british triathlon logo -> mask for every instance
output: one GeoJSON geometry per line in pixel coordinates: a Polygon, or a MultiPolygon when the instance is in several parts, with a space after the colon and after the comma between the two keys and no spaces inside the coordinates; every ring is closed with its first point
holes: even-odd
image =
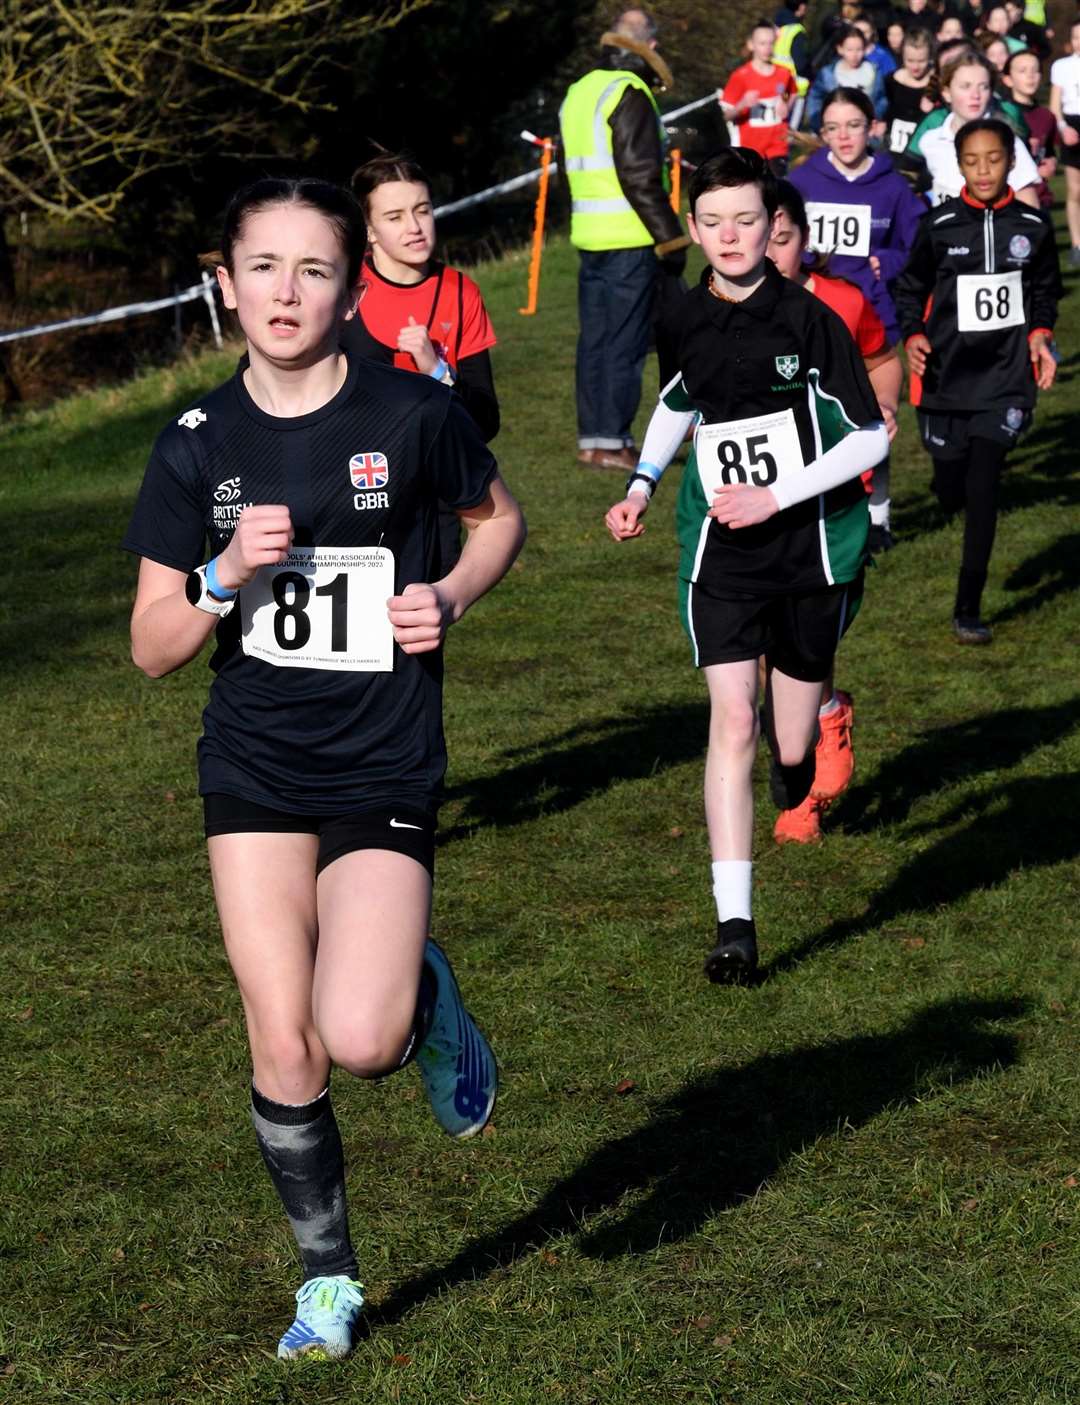
{"type": "Polygon", "coordinates": [[[353,455],[349,461],[350,480],[354,488],[361,490],[354,494],[353,503],[355,510],[367,510],[389,507],[388,492],[378,490],[386,488],[389,476],[388,460],[382,452],[366,452],[353,455]]]}
{"type": "Polygon", "coordinates": [[[240,496],[240,477],[233,477],[220,483],[214,491],[213,496],[216,503],[225,504],[235,502],[240,496]]]}
{"type": "Polygon", "coordinates": [[[190,429],[194,430],[201,424],[207,422],[207,415],[199,408],[194,408],[184,413],[177,421],[178,425],[190,429]]]}
{"type": "Polygon", "coordinates": [[[799,369],[799,357],[795,355],[775,357],[775,365],[778,372],[785,379],[790,381],[795,376],[799,369]]]}
{"type": "Polygon", "coordinates": [[[219,483],[212,492],[213,502],[212,515],[215,528],[223,532],[228,532],[235,529],[239,517],[244,508],[254,504],[241,501],[241,480],[239,476],[235,476],[219,483]]]}

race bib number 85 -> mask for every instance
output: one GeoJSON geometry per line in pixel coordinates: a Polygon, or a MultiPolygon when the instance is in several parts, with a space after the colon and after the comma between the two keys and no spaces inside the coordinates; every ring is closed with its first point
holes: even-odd
{"type": "Polygon", "coordinates": [[[711,502],[718,487],[740,483],[767,487],[787,475],[805,467],[793,410],[789,408],[782,412],[719,424],[701,424],[695,434],[695,453],[700,480],[707,499],[711,502]]]}
{"type": "Polygon", "coordinates": [[[847,204],[807,201],[806,208],[810,231],[808,246],[814,252],[838,254],[857,257],[867,257],[870,251],[871,207],[867,204],[847,204]]]}
{"type": "Polygon", "coordinates": [[[393,669],[393,636],[385,601],[395,592],[394,556],[386,548],[303,548],[294,548],[280,565],[262,567],[253,581],[239,592],[243,652],[273,665],[339,671],[385,672],[393,669]]]}
{"type": "Polygon", "coordinates": [[[996,274],[962,275],[957,276],[957,298],[958,330],[964,333],[996,330],[1022,325],[1025,319],[1023,303],[1022,276],[1019,270],[996,274]]]}

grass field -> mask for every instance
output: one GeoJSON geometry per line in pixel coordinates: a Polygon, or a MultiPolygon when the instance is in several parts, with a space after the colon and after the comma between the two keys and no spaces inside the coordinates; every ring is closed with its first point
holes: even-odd
{"type": "Polygon", "coordinates": [[[282,1366],[272,1358],[298,1279],[290,1235],[256,1151],[247,1113],[248,1065],[237,998],[220,946],[201,833],[193,754],[208,677],[203,662],[156,684],[135,674],[126,645],[134,566],[117,548],[154,433],[231,369],[231,354],[208,356],[111,391],[69,400],[0,428],[0,499],[5,523],[3,869],[0,1401],[313,1405],[325,1402],[736,1402],[740,1405],[1059,1405],[1080,1400],[1080,929],[1080,696],[1078,688],[1080,313],[1072,296],[1061,318],[1062,377],[1009,471],[987,606],[997,637],[986,651],[956,647],[948,630],[960,531],[938,515],[908,410],[893,467],[899,545],[871,575],[866,606],[842,650],[837,681],[856,696],[858,773],[820,848],[775,847],[762,783],[754,884],[767,980],[754,991],[711,988],[699,974],[714,924],[700,791],[706,710],[675,614],[674,481],[665,482],[642,541],[615,547],[601,526],[620,477],[580,470],[573,456],[574,255],[558,242],[546,253],[538,318],[521,319],[526,263],[512,259],[479,273],[501,340],[495,363],[506,425],[496,448],[532,526],[520,567],[450,637],[446,712],[451,757],[434,925],[502,1059],[503,1084],[494,1127],[473,1145],[452,1145],[433,1126],[414,1071],[373,1086],[335,1080],[370,1332],[347,1364],[282,1366]]]}

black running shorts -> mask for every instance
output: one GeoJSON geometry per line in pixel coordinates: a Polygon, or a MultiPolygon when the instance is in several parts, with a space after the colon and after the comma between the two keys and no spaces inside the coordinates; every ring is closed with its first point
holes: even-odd
{"type": "Polygon", "coordinates": [[[853,582],[810,592],[769,596],[732,592],[720,596],[703,590],[697,583],[689,587],[687,602],[687,626],[696,649],[698,666],[747,661],[764,655],[768,665],[799,681],[823,682],[830,673],[838,644],[858,611],[864,593],[862,572],[853,582]]]}
{"type": "Polygon", "coordinates": [[[369,849],[379,849],[403,854],[420,863],[433,877],[436,821],[432,814],[408,805],[341,815],[304,815],[275,810],[232,795],[211,793],[204,796],[204,825],[207,838],[230,833],[304,833],[318,836],[319,844],[316,872],[320,873],[333,861],[352,852],[369,849]]]}
{"type": "Polygon", "coordinates": [[[969,414],[945,414],[932,411],[918,411],[917,417],[924,447],[932,458],[947,461],[959,460],[967,457],[971,439],[980,438],[1012,448],[1030,424],[1032,416],[1031,410],[1018,406],[973,412],[969,414]]]}
{"type": "MultiPolygon", "coordinates": [[[[1060,138],[1056,144],[1060,165],[1080,170],[1080,143],[1071,146],[1067,145],[1060,138]]],[[[1064,121],[1069,127],[1080,134],[1080,117],[1065,114],[1064,121]]]]}

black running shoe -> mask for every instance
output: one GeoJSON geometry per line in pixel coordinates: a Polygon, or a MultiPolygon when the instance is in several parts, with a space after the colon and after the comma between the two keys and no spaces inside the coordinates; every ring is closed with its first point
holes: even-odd
{"type": "Polygon", "coordinates": [[[965,616],[959,615],[953,618],[953,632],[958,642],[971,645],[986,645],[992,642],[992,629],[976,616],[965,616]]]}
{"type": "Polygon", "coordinates": [[[756,973],[758,960],[755,924],[752,919],[733,918],[717,923],[717,944],[704,963],[704,972],[711,982],[727,984],[751,984],[756,973]]]}

